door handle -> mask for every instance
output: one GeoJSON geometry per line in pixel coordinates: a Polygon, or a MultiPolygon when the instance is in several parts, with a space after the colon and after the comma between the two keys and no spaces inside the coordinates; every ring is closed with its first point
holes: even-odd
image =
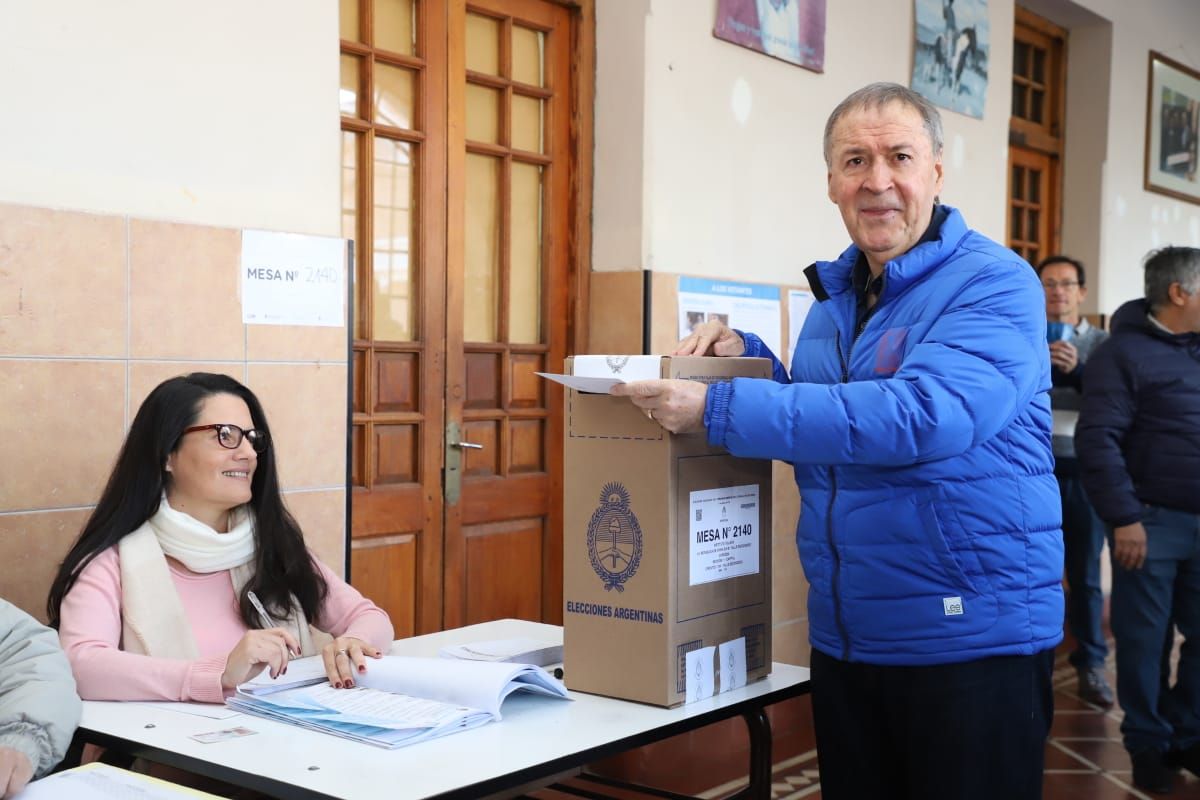
{"type": "Polygon", "coordinates": [[[443,491],[445,504],[449,506],[457,505],[461,496],[462,482],[462,473],[465,459],[464,450],[483,450],[485,445],[460,440],[461,431],[458,423],[451,421],[446,424],[445,439],[443,491]]]}

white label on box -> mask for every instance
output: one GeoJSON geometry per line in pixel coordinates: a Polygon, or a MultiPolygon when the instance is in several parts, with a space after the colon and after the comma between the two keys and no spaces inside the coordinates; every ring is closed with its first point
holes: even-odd
{"type": "Polygon", "coordinates": [[[744,636],[740,638],[719,644],[719,657],[720,691],[723,693],[746,685],[746,649],[744,636]]]}
{"type": "Polygon", "coordinates": [[[715,686],[713,659],[715,651],[714,647],[710,646],[686,652],[685,702],[689,703],[708,698],[714,696],[715,686]]]}
{"type": "Polygon", "coordinates": [[[759,485],[747,485],[690,492],[689,515],[690,535],[689,582],[691,586],[742,576],[757,574],[760,568],[759,553],[759,485]]]}

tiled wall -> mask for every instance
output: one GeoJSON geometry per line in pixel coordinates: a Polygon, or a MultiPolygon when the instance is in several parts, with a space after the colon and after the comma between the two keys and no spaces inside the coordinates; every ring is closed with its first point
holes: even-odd
{"type": "Polygon", "coordinates": [[[242,325],[239,291],[240,230],[0,204],[0,565],[0,595],[42,618],[50,579],[97,498],[135,411],[149,391],[166,377],[198,370],[227,373],[247,384],[262,400],[271,423],[285,501],[304,529],[310,547],[337,572],[343,572],[345,490],[346,328],[242,325]]]}

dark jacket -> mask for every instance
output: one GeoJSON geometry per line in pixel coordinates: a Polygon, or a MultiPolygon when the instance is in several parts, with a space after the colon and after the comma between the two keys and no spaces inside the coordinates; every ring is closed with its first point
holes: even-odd
{"type": "MultiPolygon", "coordinates": [[[[886,665],[933,665],[1004,655],[1030,655],[1055,646],[1061,640],[1063,615],[1061,506],[1050,447],[1049,369],[1043,291],[1032,269],[1011,251],[970,230],[959,212],[949,208],[936,234],[885,265],[882,293],[862,332],[856,334],[856,296],[850,276],[861,251],[851,246],[836,262],[819,262],[805,272],[818,301],[805,321],[792,361],[791,383],[777,364],[776,376],[786,383],[740,378],[710,387],[706,412],[709,441],[742,456],[791,461],[802,500],[797,543],[810,586],[808,612],[812,647],[840,659],[886,665]]],[[[770,355],[757,338],[746,335],[747,356],[770,355]]]]}
{"type": "Polygon", "coordinates": [[[1147,504],[1200,514],[1200,334],[1168,334],[1147,320],[1148,307],[1144,299],[1125,303],[1113,317],[1111,338],[1094,351],[1084,374],[1082,408],[1076,432],[1076,450],[1081,463],[1083,482],[1090,500],[1102,520],[1110,526],[1125,526],[1141,520],[1147,504]]]}

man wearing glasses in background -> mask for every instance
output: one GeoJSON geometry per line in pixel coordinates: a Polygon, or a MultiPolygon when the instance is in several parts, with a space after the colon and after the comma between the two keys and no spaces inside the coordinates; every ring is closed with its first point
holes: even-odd
{"type": "Polygon", "coordinates": [[[1074,431],[1081,404],[1083,366],[1094,349],[1109,335],[1083,318],[1079,310],[1087,294],[1085,272],[1081,262],[1063,255],[1054,255],[1041,262],[1036,269],[1045,291],[1052,384],[1051,398],[1054,420],[1052,445],[1062,501],[1066,576],[1068,587],[1066,622],[1077,646],[1069,658],[1078,675],[1078,694],[1084,700],[1107,709],[1114,705],[1114,694],[1103,673],[1107,649],[1102,627],[1103,593],[1100,580],[1100,558],[1106,532],[1088,500],[1083,487],[1074,442],[1074,431]]]}

